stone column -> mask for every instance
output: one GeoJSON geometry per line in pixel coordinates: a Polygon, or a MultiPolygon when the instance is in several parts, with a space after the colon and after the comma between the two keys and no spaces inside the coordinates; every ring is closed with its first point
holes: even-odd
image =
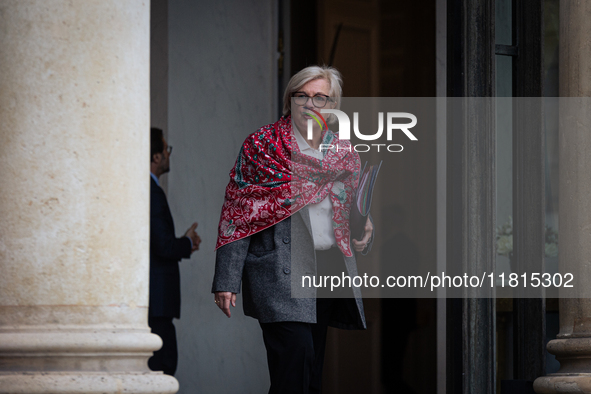
{"type": "Polygon", "coordinates": [[[0,393],[175,393],[179,385],[173,377],[148,371],[147,360],[162,343],[147,327],[149,268],[149,15],[149,0],[0,0],[0,393]]]}
{"type": "Polygon", "coordinates": [[[591,170],[591,55],[591,1],[560,0],[560,95],[562,100],[560,108],[559,151],[559,263],[561,273],[573,272],[575,289],[569,293],[561,292],[560,309],[560,332],[557,338],[548,343],[548,351],[556,356],[561,365],[558,373],[539,378],[535,382],[534,387],[537,393],[591,393],[591,287],[589,283],[591,279],[591,180],[589,174],[591,170]]]}

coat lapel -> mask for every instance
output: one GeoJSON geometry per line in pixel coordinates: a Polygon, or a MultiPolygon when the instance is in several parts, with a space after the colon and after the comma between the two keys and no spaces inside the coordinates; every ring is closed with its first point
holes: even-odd
{"type": "Polygon", "coordinates": [[[301,216],[308,231],[311,237],[313,234],[311,228],[311,224],[308,207],[307,206],[303,208],[298,212],[301,216]]]}

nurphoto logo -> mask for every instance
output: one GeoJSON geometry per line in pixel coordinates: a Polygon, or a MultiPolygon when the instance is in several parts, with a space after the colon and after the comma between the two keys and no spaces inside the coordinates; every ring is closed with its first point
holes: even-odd
{"type": "MultiPolygon", "coordinates": [[[[308,114],[314,119],[308,119],[307,130],[308,138],[312,140],[313,130],[313,120],[317,122],[321,129],[328,127],[325,119],[321,114],[334,114],[337,119],[339,127],[339,139],[345,139],[350,140],[351,136],[351,124],[349,116],[345,112],[335,109],[321,109],[320,112],[312,109],[308,109],[313,113],[308,114]]],[[[387,123],[386,128],[386,135],[387,141],[392,141],[393,130],[400,130],[412,141],[418,141],[415,135],[408,130],[417,125],[417,117],[411,113],[403,112],[386,112],[387,123]],[[394,123],[394,119],[409,119],[410,123],[394,123]]],[[[384,112],[378,112],[378,131],[372,135],[362,134],[359,130],[359,112],[353,112],[353,130],[356,137],[364,141],[373,141],[377,140],[382,136],[384,129],[384,112]]],[[[402,152],[403,146],[399,144],[356,144],[351,147],[357,152],[368,152],[372,146],[377,148],[380,153],[380,147],[386,147],[387,152],[402,152]]],[[[338,150],[340,147],[330,144],[320,144],[320,150],[330,150],[334,148],[338,150]]]]}

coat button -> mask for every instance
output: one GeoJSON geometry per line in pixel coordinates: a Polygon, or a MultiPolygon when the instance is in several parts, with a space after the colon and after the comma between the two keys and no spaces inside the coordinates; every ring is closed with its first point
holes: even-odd
{"type": "Polygon", "coordinates": [[[283,238],[283,242],[286,244],[289,244],[290,242],[290,237],[287,237],[287,236],[283,238]]]}
{"type": "Polygon", "coordinates": [[[284,270],[283,270],[285,274],[290,274],[291,270],[288,268],[284,268],[284,270]]]}

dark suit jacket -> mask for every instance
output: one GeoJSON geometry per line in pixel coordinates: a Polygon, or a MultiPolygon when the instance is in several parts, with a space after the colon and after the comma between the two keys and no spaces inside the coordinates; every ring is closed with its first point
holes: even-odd
{"type": "Polygon", "coordinates": [[[165,193],[151,177],[150,224],[150,282],[149,313],[150,317],[180,317],[180,278],[178,261],[182,258],[189,258],[191,253],[191,241],[186,237],[176,238],[174,224],[165,193]]]}

